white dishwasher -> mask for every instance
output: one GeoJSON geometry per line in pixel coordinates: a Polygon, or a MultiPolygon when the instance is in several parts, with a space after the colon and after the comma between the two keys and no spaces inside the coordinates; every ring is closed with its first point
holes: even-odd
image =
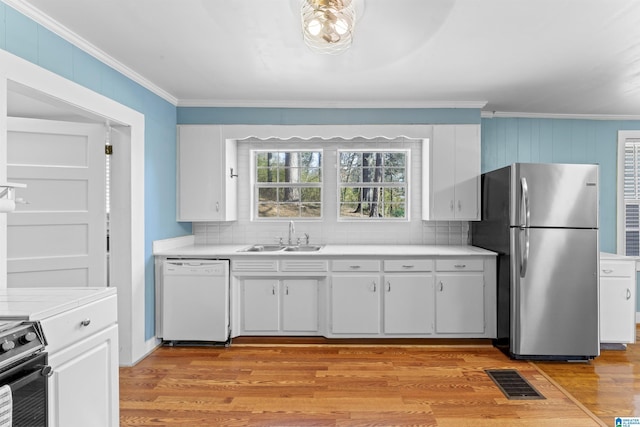
{"type": "Polygon", "coordinates": [[[226,342],[229,337],[229,260],[178,259],[169,259],[163,262],[161,330],[163,341],[191,341],[226,342]]]}

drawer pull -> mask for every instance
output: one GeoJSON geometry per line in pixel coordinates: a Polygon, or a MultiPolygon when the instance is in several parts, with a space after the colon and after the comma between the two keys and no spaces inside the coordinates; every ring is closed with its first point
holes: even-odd
{"type": "Polygon", "coordinates": [[[604,269],[601,271],[605,274],[609,274],[613,272],[613,270],[611,269],[604,269]]]}
{"type": "Polygon", "coordinates": [[[631,297],[631,293],[630,289],[627,289],[626,292],[626,298],[628,301],[631,297]]]}
{"type": "Polygon", "coordinates": [[[88,318],[86,319],[85,319],[80,322],[81,326],[84,326],[85,327],[90,325],[91,321],[92,320],[88,318]]]}
{"type": "Polygon", "coordinates": [[[350,265],[349,268],[354,269],[358,269],[362,267],[359,265],[350,265]]]}
{"type": "Polygon", "coordinates": [[[402,267],[406,269],[413,268],[414,268],[414,265],[402,265],[402,267]]]}
{"type": "Polygon", "coordinates": [[[465,268],[466,266],[466,264],[455,264],[454,267],[457,268],[465,268]]]}

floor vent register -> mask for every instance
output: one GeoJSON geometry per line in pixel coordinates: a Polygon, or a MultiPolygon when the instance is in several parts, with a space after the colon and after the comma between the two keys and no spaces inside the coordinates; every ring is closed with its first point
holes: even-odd
{"type": "Polygon", "coordinates": [[[515,370],[504,369],[500,370],[484,370],[487,374],[501,390],[508,399],[513,400],[524,400],[545,399],[545,397],[541,394],[525,379],[515,370]]]}

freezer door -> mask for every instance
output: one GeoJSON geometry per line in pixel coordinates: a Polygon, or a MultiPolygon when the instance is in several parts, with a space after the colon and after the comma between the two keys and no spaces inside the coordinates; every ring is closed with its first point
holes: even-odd
{"type": "Polygon", "coordinates": [[[576,356],[599,356],[599,337],[598,300],[599,290],[598,266],[599,262],[597,230],[583,229],[527,229],[512,228],[511,305],[511,327],[510,350],[513,355],[576,356]]]}
{"type": "Polygon", "coordinates": [[[511,226],[546,227],[598,228],[598,166],[582,164],[537,164],[517,163],[512,166],[511,185],[511,226]]]}

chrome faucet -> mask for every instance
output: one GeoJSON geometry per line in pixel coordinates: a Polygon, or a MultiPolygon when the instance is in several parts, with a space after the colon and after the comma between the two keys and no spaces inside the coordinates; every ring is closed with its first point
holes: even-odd
{"type": "Polygon", "coordinates": [[[292,245],[292,237],[295,232],[295,228],[293,220],[289,222],[288,235],[288,244],[291,245],[292,245]]]}

